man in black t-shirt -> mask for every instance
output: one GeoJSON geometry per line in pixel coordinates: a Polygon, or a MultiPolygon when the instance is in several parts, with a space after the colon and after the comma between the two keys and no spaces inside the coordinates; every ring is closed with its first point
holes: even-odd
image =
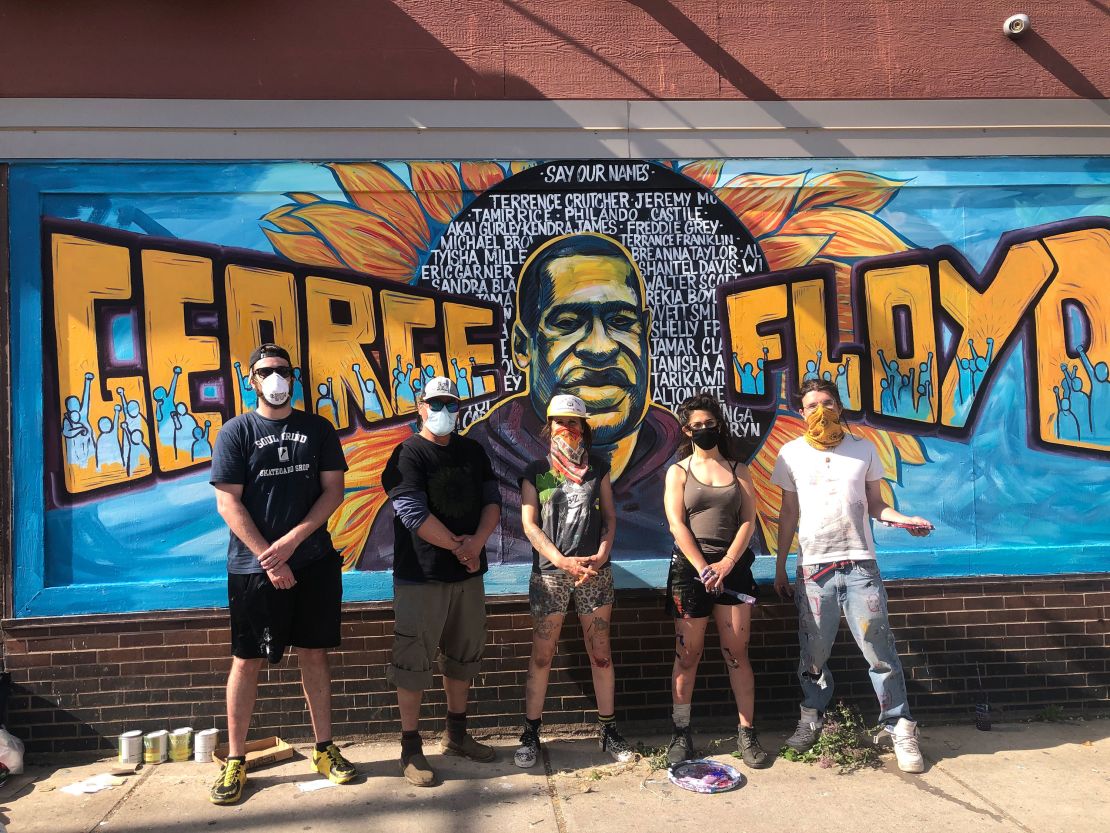
{"type": "Polygon", "coordinates": [[[426,381],[418,407],[421,431],[396,446],[381,478],[394,510],[394,590],[395,634],[388,677],[397,688],[402,730],[401,771],[416,786],[432,786],[437,778],[423,754],[418,725],[422,694],[432,683],[434,659],[439,656],[447,702],[447,728],[441,751],[484,762],[494,759],[494,749],[475,740],[466,732],[466,713],[470,683],[478,673],[486,639],[486,618],[483,576],[488,569],[485,544],[500,519],[500,494],[487,453],[479,443],[453,434],[460,402],[455,383],[442,376],[426,381]]]}
{"type": "Polygon", "coordinates": [[[226,764],[209,795],[214,804],[232,804],[239,800],[246,781],[245,742],[257,693],[258,675],[263,659],[279,663],[286,648],[296,646],[303,687],[317,741],[311,767],[336,783],[347,783],[358,774],[331,740],[331,679],[327,651],[340,645],[341,563],[325,524],[343,500],[345,463],[341,444],[332,424],[323,418],[290,407],[291,362],[286,349],[267,343],[252,352],[248,380],[257,395],[257,409],[229,420],[218,434],[212,460],[210,481],[216,490],[218,511],[231,530],[228,551],[228,587],[233,660],[227,686],[229,750],[226,764]]]}

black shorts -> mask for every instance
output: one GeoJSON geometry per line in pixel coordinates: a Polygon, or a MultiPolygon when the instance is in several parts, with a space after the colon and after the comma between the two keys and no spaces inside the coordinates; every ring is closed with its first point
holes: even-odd
{"type": "MultiPolygon", "coordinates": [[[[668,574],[666,610],[674,619],[687,618],[705,618],[710,616],[715,605],[731,606],[743,603],[740,599],[725,593],[715,595],[707,592],[694,568],[680,551],[674,550],[668,574]]],[[[758,597],[759,590],[752,573],[751,567],[754,561],[754,553],[748,549],[724,579],[724,588],[754,597],[758,597]]],[[[710,564],[719,561],[718,557],[707,559],[710,564]]]]}
{"type": "Polygon", "coordinates": [[[275,589],[266,573],[228,574],[228,592],[233,656],[245,659],[267,658],[271,663],[280,662],[287,646],[317,649],[334,648],[340,646],[340,615],[342,596],[341,559],[336,555],[327,555],[293,571],[296,583],[292,588],[284,590],[275,589]]]}

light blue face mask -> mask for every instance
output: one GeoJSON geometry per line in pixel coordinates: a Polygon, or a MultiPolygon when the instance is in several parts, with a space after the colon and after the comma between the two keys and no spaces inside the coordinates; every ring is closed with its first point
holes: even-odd
{"type": "Polygon", "coordinates": [[[431,411],[424,423],[432,434],[442,437],[450,434],[454,429],[457,421],[458,413],[452,413],[445,408],[438,411],[431,411]]]}

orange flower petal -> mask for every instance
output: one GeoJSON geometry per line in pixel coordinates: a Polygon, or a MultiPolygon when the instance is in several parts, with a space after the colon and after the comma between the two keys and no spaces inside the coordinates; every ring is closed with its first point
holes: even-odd
{"type": "Polygon", "coordinates": [[[281,232],[263,228],[264,232],[277,252],[293,261],[313,266],[340,267],[345,266],[328,247],[325,243],[313,234],[300,234],[281,232]]]}
{"type": "Polygon", "coordinates": [[[459,175],[453,164],[445,162],[411,162],[409,166],[414,190],[428,214],[441,223],[448,223],[462,210],[462,196],[459,175]]]}
{"type": "Polygon", "coordinates": [[[817,176],[810,180],[803,189],[798,200],[799,209],[834,205],[853,208],[863,211],[876,212],[888,203],[897,193],[905,181],[893,180],[863,171],[839,171],[817,176]]]}
{"type": "Polygon", "coordinates": [[[879,219],[867,213],[852,208],[826,207],[800,211],[788,218],[782,227],[782,233],[794,235],[817,234],[834,235],[823,250],[823,254],[832,257],[854,258],[875,256],[908,250],[912,245],[879,219]]]}
{"type": "Polygon", "coordinates": [[[359,164],[331,164],[326,166],[331,170],[351,200],[361,208],[382,217],[403,233],[412,244],[424,250],[429,246],[431,236],[427,221],[415,196],[397,176],[385,166],[379,163],[359,164]]]}
{"type": "Polygon", "coordinates": [[[264,215],[261,219],[287,232],[300,233],[312,233],[312,229],[305,223],[292,216],[288,213],[299,207],[295,204],[282,206],[264,215]]]}
{"type": "Polygon", "coordinates": [[[482,193],[503,180],[505,176],[503,169],[498,164],[491,162],[463,162],[460,167],[462,179],[468,189],[475,195],[482,193]]]}
{"type": "Polygon", "coordinates": [[[754,236],[761,237],[777,232],[793,207],[797,194],[805,179],[806,172],[786,175],[743,174],[735,177],[715,191],[754,236]]]}
{"type": "Polygon", "coordinates": [[[283,195],[297,203],[306,204],[320,201],[323,199],[316,194],[301,192],[288,192],[283,195]]]}
{"type": "Polygon", "coordinates": [[[382,218],[353,207],[333,203],[319,202],[299,207],[294,215],[309,224],[319,235],[328,241],[334,250],[350,268],[376,276],[405,281],[412,279],[419,260],[416,251],[401,233],[382,218]]]}
{"type": "Polygon", "coordinates": [[[808,265],[829,240],[831,235],[772,235],[758,241],[772,270],[783,270],[808,265]]]}
{"type": "Polygon", "coordinates": [[[714,187],[724,166],[723,160],[700,160],[687,164],[681,168],[679,172],[697,181],[709,189],[714,187]]]}

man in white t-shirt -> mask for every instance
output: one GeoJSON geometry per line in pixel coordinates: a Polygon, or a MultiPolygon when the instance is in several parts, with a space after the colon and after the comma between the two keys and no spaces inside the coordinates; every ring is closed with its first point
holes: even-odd
{"type": "Polygon", "coordinates": [[[880,704],[880,722],[892,738],[900,770],[911,772],[924,771],[916,724],[910,716],[904,676],[888,621],[887,598],[878,568],[870,518],[904,527],[914,536],[928,535],[933,526],[924,518],[902,514],[885,503],[880,488],[883,472],[877,449],[870,441],[847,434],[841,423],[842,406],[835,384],[819,379],[805,382],[801,389],[801,408],[808,428],[805,435],[782,446],[770,480],[782,489],[782,507],[779,522],[775,590],[783,597],[793,594],[799,614],[800,657],[798,675],[804,695],[797,730],[785,743],[800,753],[815,745],[823,725],[823,713],[833,697],[833,678],[827,664],[843,612],[853,635],[870,666],[870,677],[880,704]],[[797,531],[800,552],[796,582],[792,584],[786,574],[786,559],[797,531]]]}

